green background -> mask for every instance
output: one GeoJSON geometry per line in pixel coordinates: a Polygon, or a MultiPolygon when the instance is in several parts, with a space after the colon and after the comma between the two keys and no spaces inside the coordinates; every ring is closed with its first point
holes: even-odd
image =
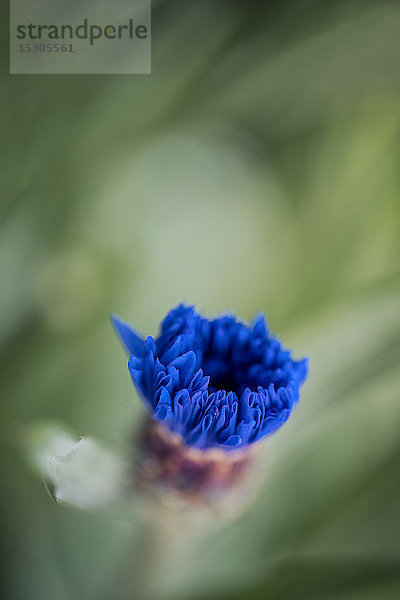
{"type": "Polygon", "coordinates": [[[9,600],[102,600],[140,597],[135,582],[146,573],[147,597],[161,599],[265,599],[393,600],[400,597],[400,370],[400,136],[400,3],[384,1],[156,1],[152,3],[152,76],[9,76],[6,6],[2,8],[0,287],[1,414],[0,418],[2,585],[9,600]],[[265,310],[273,331],[299,356],[310,356],[310,375],[299,406],[286,427],[266,443],[265,481],[256,499],[241,518],[209,527],[188,525],[179,515],[156,557],[146,547],[146,533],[138,517],[104,511],[81,511],[53,503],[25,460],[17,432],[40,418],[58,418],[79,435],[92,435],[122,456],[144,409],[131,385],[123,354],[107,318],[113,309],[146,334],[156,334],[158,323],[170,307],[182,300],[195,304],[208,315],[233,309],[243,320],[265,310]]]}

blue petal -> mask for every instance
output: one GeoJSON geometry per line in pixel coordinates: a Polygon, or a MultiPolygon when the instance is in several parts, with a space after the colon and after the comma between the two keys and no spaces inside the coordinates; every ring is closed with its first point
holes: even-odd
{"type": "Polygon", "coordinates": [[[172,417],[172,404],[171,397],[166,388],[161,388],[159,399],[154,411],[154,419],[165,421],[172,417]]]}
{"type": "Polygon", "coordinates": [[[223,445],[230,448],[236,448],[240,446],[242,442],[242,440],[240,436],[238,435],[231,435],[224,443],[223,445]]]}
{"type": "Polygon", "coordinates": [[[187,384],[193,376],[196,364],[196,356],[193,351],[189,351],[181,356],[180,356],[170,363],[170,366],[173,366],[179,371],[181,379],[183,383],[187,384]]]}
{"type": "Polygon", "coordinates": [[[134,355],[138,357],[143,357],[146,353],[145,341],[139,336],[136,333],[130,325],[121,319],[115,314],[111,314],[111,320],[118,336],[123,346],[129,355],[134,355]]]}
{"type": "Polygon", "coordinates": [[[260,313],[255,318],[252,323],[252,331],[254,336],[259,337],[263,340],[265,341],[267,339],[268,331],[266,320],[264,314],[260,313]]]}
{"type": "Polygon", "coordinates": [[[302,359],[302,360],[294,362],[294,366],[296,374],[296,377],[299,383],[302,383],[305,379],[307,377],[309,365],[309,359],[307,358],[302,359]]]}
{"type": "Polygon", "coordinates": [[[185,336],[179,334],[176,338],[166,351],[162,354],[161,359],[162,357],[163,364],[168,365],[179,356],[183,354],[186,348],[186,343],[185,336]]]}

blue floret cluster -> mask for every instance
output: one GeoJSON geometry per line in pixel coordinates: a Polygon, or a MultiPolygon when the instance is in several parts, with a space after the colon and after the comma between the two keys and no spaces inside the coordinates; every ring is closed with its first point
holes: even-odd
{"type": "Polygon", "coordinates": [[[153,418],[175,433],[180,434],[186,444],[202,449],[211,448],[233,449],[247,446],[274,432],[286,421],[299,399],[299,389],[308,372],[308,359],[296,361],[291,358],[291,352],[283,348],[281,342],[270,334],[263,315],[258,315],[250,326],[239,321],[232,314],[210,319],[200,316],[192,306],[179,305],[168,313],[161,325],[160,335],[156,338],[142,339],[132,327],[117,317],[112,317],[115,328],[129,356],[128,366],[133,381],[144,400],[153,418]]]}

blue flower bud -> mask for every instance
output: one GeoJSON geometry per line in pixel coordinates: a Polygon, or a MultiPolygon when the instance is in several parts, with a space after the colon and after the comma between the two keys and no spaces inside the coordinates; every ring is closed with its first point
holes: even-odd
{"type": "Polygon", "coordinates": [[[258,315],[250,327],[229,314],[211,320],[199,315],[192,306],[180,305],[168,313],[161,325],[159,336],[155,339],[149,337],[145,340],[129,325],[113,314],[112,321],[122,343],[129,355],[128,367],[134,384],[142,397],[153,420],[167,432],[173,433],[186,446],[200,450],[219,449],[225,451],[242,450],[274,432],[286,422],[299,399],[299,389],[307,375],[308,359],[292,360],[290,351],[285,350],[279,340],[270,334],[263,315],[258,315]]]}

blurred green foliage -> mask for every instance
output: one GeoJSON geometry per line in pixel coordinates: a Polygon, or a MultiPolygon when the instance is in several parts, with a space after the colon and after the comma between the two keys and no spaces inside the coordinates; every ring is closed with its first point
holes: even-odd
{"type": "Polygon", "coordinates": [[[245,319],[264,309],[275,332],[300,355],[310,355],[311,374],[300,404],[288,425],[269,441],[265,484],[255,503],[241,519],[207,532],[178,523],[179,532],[167,539],[166,552],[151,566],[150,598],[167,598],[389,600],[400,597],[400,402],[400,200],[400,55],[399,51],[400,3],[393,1],[309,1],[251,2],[232,0],[193,2],[153,0],[152,76],[8,76],[7,13],[2,7],[1,181],[0,236],[0,347],[2,492],[1,497],[3,586],[9,600],[103,600],[134,597],[134,582],[143,562],[144,531],[133,517],[73,510],[54,504],[24,462],[18,444],[22,425],[41,417],[60,419],[79,434],[93,435],[115,450],[127,454],[131,432],[144,409],[132,388],[119,345],[107,320],[111,309],[130,319],[145,333],[155,333],[158,320],[177,301],[193,302],[208,314],[232,310],[245,319]]]}

